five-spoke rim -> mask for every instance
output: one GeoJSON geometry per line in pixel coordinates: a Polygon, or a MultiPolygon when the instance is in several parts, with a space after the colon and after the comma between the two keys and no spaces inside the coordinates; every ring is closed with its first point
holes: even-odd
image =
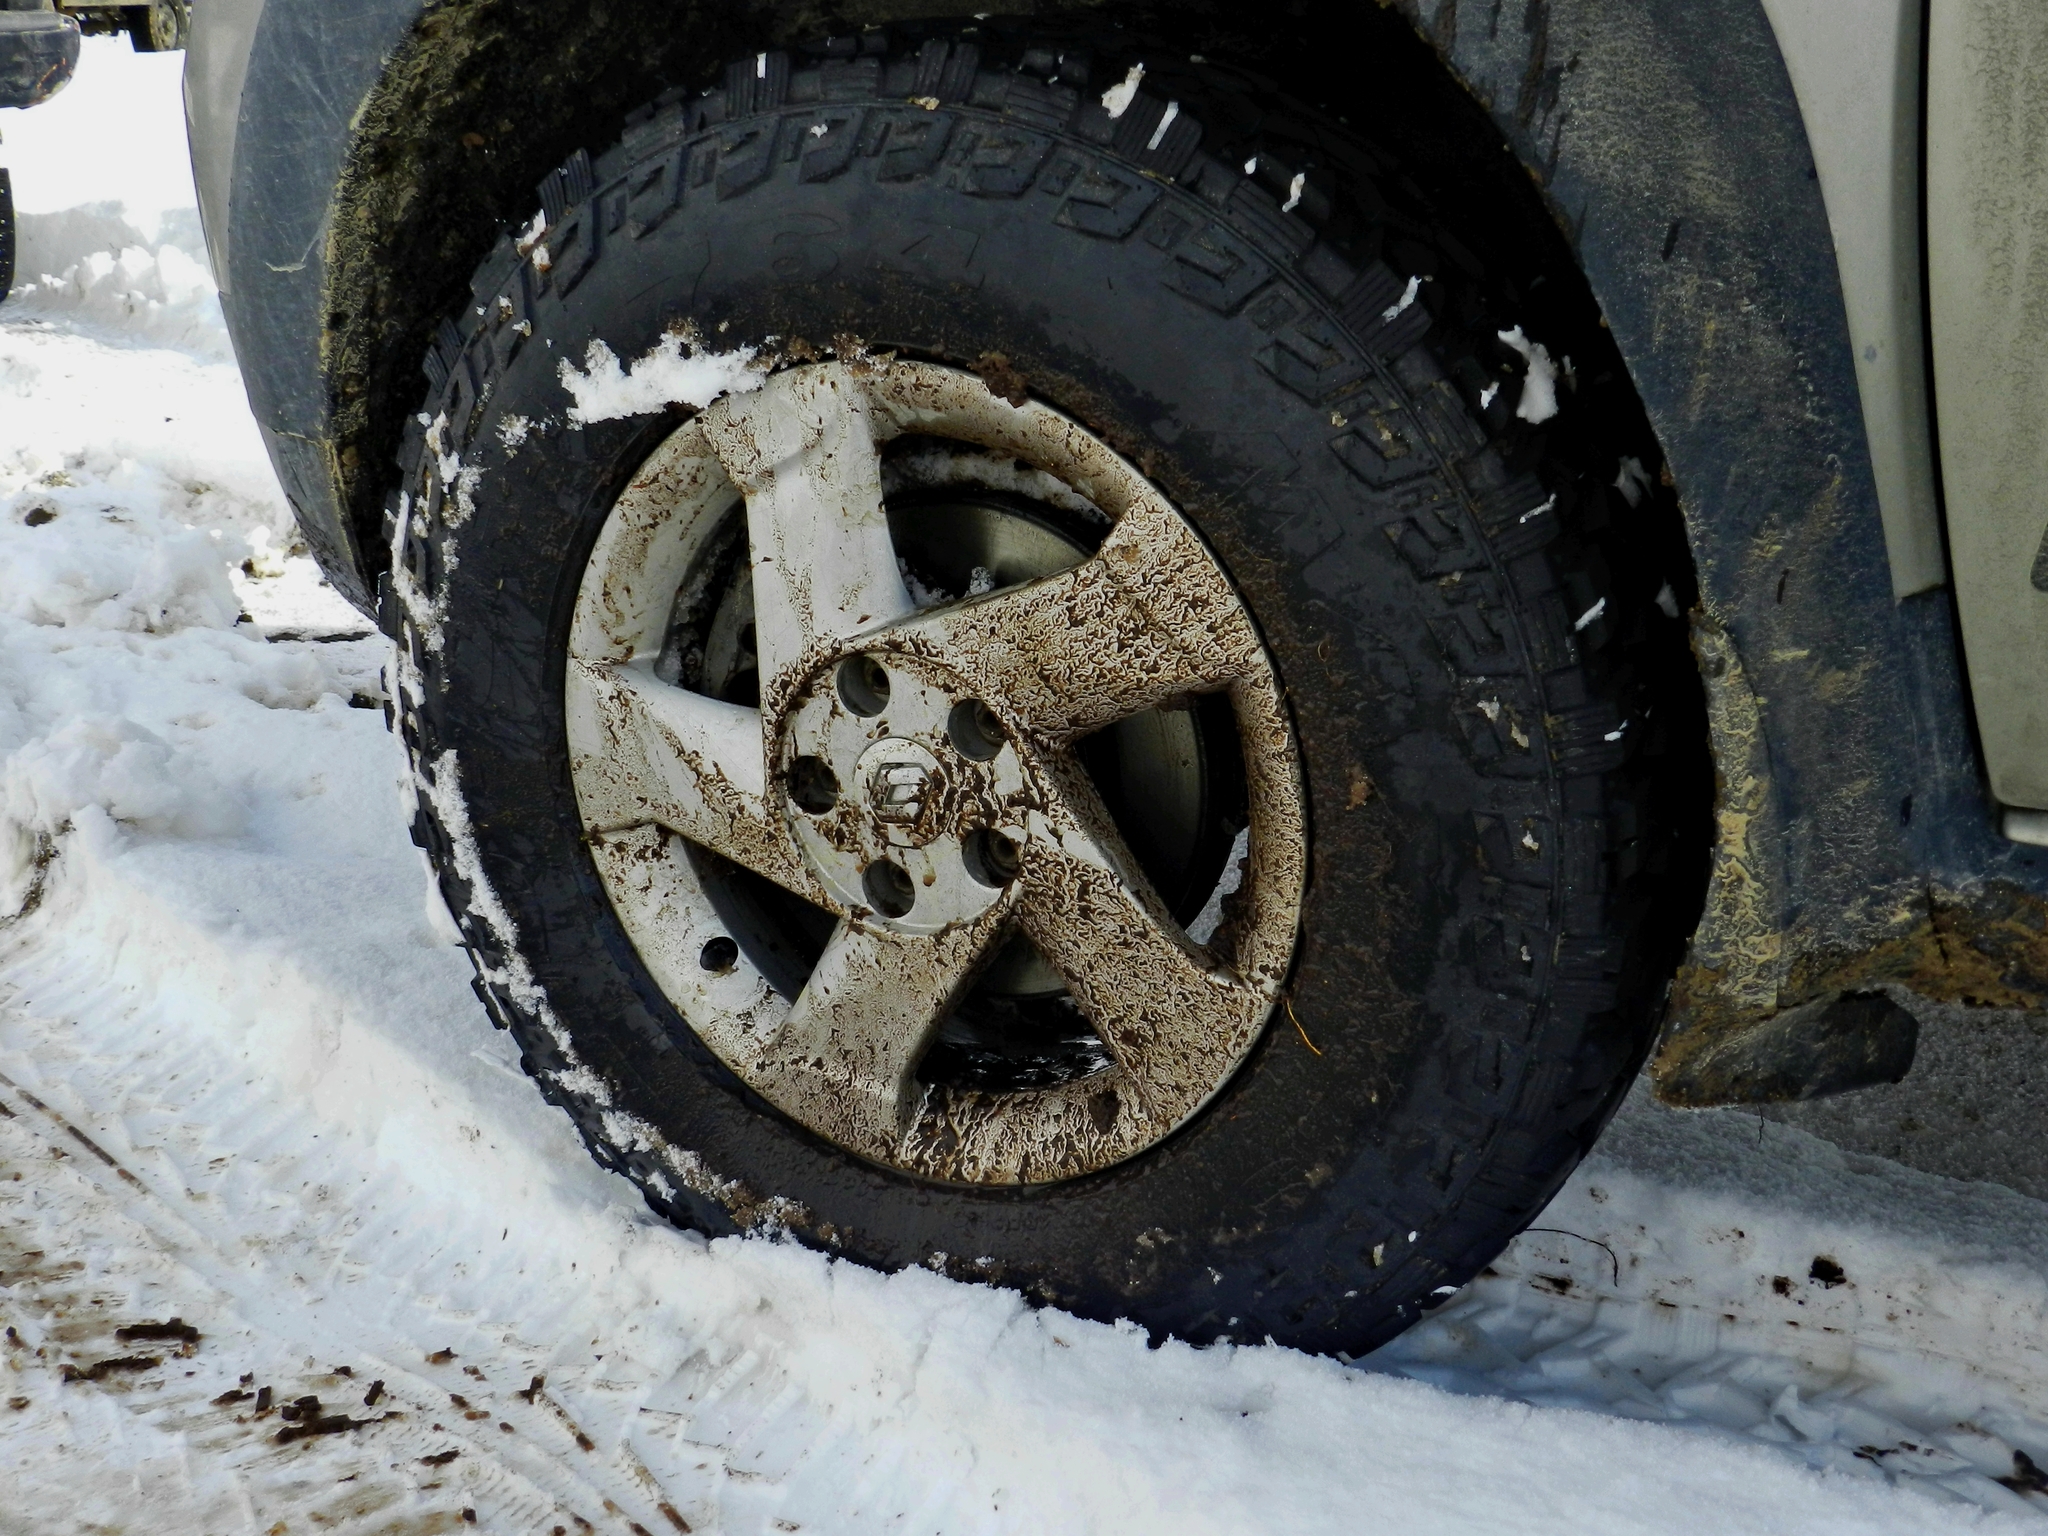
{"type": "Polygon", "coordinates": [[[585,572],[571,629],[566,694],[573,780],[601,881],[648,970],[700,1037],[747,1084],[806,1128],[871,1161],[951,1183],[1017,1184],[1071,1178],[1134,1155],[1180,1127],[1222,1087],[1266,1025],[1292,958],[1305,878],[1306,840],[1298,757],[1277,679],[1243,602],[1194,530],[1145,478],[1081,426],[1041,404],[1010,405],[967,373],[893,361],[796,367],[715,404],[664,441],[614,507],[585,572]],[[1089,733],[1174,700],[1226,692],[1242,749],[1250,834],[1225,933],[1197,944],[1162,904],[1072,750],[1089,733]],[[906,432],[975,445],[1055,476],[1112,520],[1098,551],[1059,574],[920,610],[903,579],[883,503],[881,445],[906,432]],[[1015,932],[1035,944],[1108,1049],[1110,1069],[1051,1087],[997,1093],[920,1084],[916,1067],[953,1005],[1015,932]],[[744,499],[761,706],[730,704],[659,680],[654,669],[678,592],[735,499],[744,499]],[[796,997],[783,997],[733,940],[688,851],[694,843],[831,913],[835,928],[796,997]]]}

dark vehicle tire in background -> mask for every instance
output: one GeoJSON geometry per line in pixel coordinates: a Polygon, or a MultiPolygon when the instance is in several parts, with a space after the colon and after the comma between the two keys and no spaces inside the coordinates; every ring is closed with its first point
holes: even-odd
{"type": "Polygon", "coordinates": [[[1116,42],[872,35],[735,64],[722,91],[655,102],[602,157],[577,156],[542,186],[543,218],[503,240],[427,360],[432,389],[405,452],[385,618],[402,643],[394,706],[419,791],[415,828],[477,963],[479,996],[596,1154],[675,1221],[713,1233],[764,1227],[882,1269],[923,1264],[1161,1334],[1363,1352],[1478,1271],[1543,1206],[1592,1142],[1649,1049],[1704,886],[1711,785],[1702,697],[1682,618],[1695,597],[1682,530],[1642,408],[1560,236],[1525,208],[1446,222],[1419,168],[1261,83],[1200,62],[1140,74],[1116,42]]]}
{"type": "Polygon", "coordinates": [[[190,28],[190,0],[153,0],[150,4],[123,7],[123,23],[136,52],[176,51],[185,48],[190,28]]]}
{"type": "Polygon", "coordinates": [[[0,303],[4,301],[13,284],[16,266],[17,244],[17,228],[10,174],[5,168],[0,168],[0,303]]]}

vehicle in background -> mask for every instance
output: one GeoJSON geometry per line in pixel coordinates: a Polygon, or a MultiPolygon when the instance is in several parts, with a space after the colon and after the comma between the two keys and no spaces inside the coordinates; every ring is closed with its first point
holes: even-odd
{"type": "Polygon", "coordinates": [[[593,1151],[671,1219],[708,1232],[770,1229],[873,1266],[923,1265],[1162,1333],[1362,1352],[1478,1271],[1557,1189],[1644,1064],[1670,1104],[1764,1103],[1896,1081],[1914,1060],[1918,1001],[2037,1009],[2048,1003],[2047,366],[2035,341],[2048,225],[2048,11],[2031,0],[1581,0],[1055,3],[1023,16],[851,0],[830,28],[766,0],[460,1],[218,0],[197,18],[186,91],[205,229],[257,422],[321,566],[397,643],[389,712],[412,762],[418,841],[476,964],[479,1000],[593,1151]]]}
{"type": "MultiPolygon", "coordinates": [[[[47,0],[0,0],[0,108],[29,108],[48,100],[70,80],[79,56],[80,32],[76,22],[55,10],[47,0]]],[[[0,302],[13,284],[16,249],[16,227],[11,178],[5,167],[0,167],[0,302]]]]}
{"type": "Polygon", "coordinates": [[[126,34],[136,52],[174,51],[185,47],[191,24],[190,0],[151,0],[146,4],[82,4],[64,0],[54,0],[58,9],[77,21],[84,36],[126,34]]]}

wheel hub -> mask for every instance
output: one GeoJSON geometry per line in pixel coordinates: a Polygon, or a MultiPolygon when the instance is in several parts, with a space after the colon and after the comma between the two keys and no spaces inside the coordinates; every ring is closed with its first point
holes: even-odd
{"type": "Polygon", "coordinates": [[[933,754],[915,742],[893,737],[878,742],[863,754],[855,769],[867,789],[866,798],[870,815],[889,840],[910,847],[922,847],[938,834],[937,806],[946,786],[941,766],[933,754]]]}
{"type": "Polygon", "coordinates": [[[918,363],[796,367],[712,406],[656,450],[615,506],[592,553],[572,626],[566,682],[572,773],[599,877],[649,973],[697,1035],[748,1085],[784,1113],[860,1157],[930,1179],[982,1185],[1071,1179],[1136,1154],[1186,1122],[1224,1085],[1267,1023],[1292,957],[1304,885],[1306,836],[1298,758],[1280,687],[1243,603],[1194,531],[1142,476],[1078,424],[1039,404],[1010,405],[972,376],[918,363]],[[1022,519],[992,544],[1039,562],[975,564],[955,591],[913,593],[883,501],[880,446],[903,434],[971,446],[1016,475],[1047,477],[1109,529],[1091,551],[1022,519]],[[1142,783],[1124,790],[1136,820],[1119,823],[1090,766],[1091,743],[1122,734],[1156,752],[1199,735],[1167,722],[1225,699],[1249,817],[1239,858],[1207,902],[1223,921],[1185,927],[1128,836],[1175,822],[1142,783]],[[1020,997],[1053,990],[1100,1040],[1104,1069],[1046,1085],[1001,1092],[919,1080],[920,1063],[976,987],[1001,975],[1020,997]],[[719,608],[752,674],[743,702],[730,702],[656,676],[674,614],[701,592],[736,495],[746,503],[745,604],[719,608]],[[800,956],[752,949],[734,908],[702,874],[707,851],[831,928],[821,947],[800,956]]]}
{"type": "Polygon", "coordinates": [[[948,725],[965,705],[992,719],[985,704],[968,698],[962,684],[905,656],[868,652],[821,671],[790,713],[780,756],[785,820],[810,872],[843,914],[905,934],[930,935],[980,917],[1001,900],[1016,871],[988,857],[990,846],[1019,851],[1027,841],[1034,798],[1022,758],[1009,741],[970,737],[968,750],[986,753],[978,759],[962,751],[948,725]]]}

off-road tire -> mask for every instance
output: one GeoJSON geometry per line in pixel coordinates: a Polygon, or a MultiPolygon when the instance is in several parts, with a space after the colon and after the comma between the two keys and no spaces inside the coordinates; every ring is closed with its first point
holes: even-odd
{"type": "Polygon", "coordinates": [[[1088,79],[1078,45],[875,34],[803,55],[744,59],[713,92],[664,97],[596,161],[579,153],[540,187],[545,234],[508,232],[425,361],[431,389],[402,457],[383,619],[401,645],[395,715],[419,785],[416,829],[477,964],[479,997],[601,1162],[637,1182],[656,1211],[711,1234],[765,1226],[883,1269],[922,1264],[1196,1340],[1231,1337],[1358,1353],[1479,1270],[1541,1208],[1589,1146],[1644,1058],[1702,894],[1709,794],[1703,706],[1681,616],[1694,596],[1681,528],[1642,410],[1557,231],[1450,230],[1364,129],[1339,129],[1211,66],[1160,67],[1118,117],[1099,98],[1135,59],[1099,39],[1088,79]],[[1209,540],[1260,624],[1296,717],[1315,837],[1306,916],[1287,1004],[1215,1102],[1163,1145],[1095,1176],[1024,1190],[932,1186],[856,1161],[781,1117],[719,1064],[651,981],[610,908],[582,841],[562,719],[566,623],[606,509],[676,416],[570,425],[557,369],[599,339],[630,360],[679,323],[789,363],[863,344],[971,369],[1077,417],[1143,469],[1209,540]],[[1500,333],[1520,322],[1560,360],[1562,410],[1540,425],[1519,418],[1524,360],[1500,333]]]}

